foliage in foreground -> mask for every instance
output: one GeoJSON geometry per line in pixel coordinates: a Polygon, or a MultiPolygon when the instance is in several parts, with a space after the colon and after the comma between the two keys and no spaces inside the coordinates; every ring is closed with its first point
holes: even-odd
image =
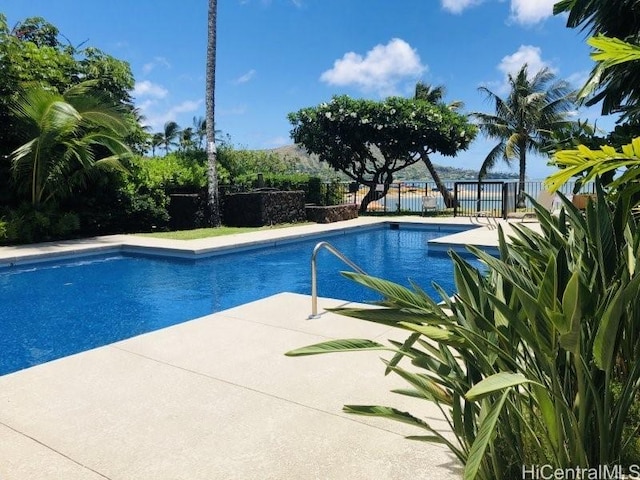
{"type": "Polygon", "coordinates": [[[636,296],[640,285],[640,232],[622,201],[613,209],[601,193],[598,201],[590,204],[584,216],[567,201],[560,217],[552,217],[544,208],[536,207],[543,234],[516,225],[512,243],[507,243],[501,231],[499,259],[473,248],[473,253],[487,264],[488,274],[482,274],[454,252],[456,295],[452,300],[441,290],[441,304],[416,288],[408,289],[383,280],[346,272],[346,276],[382,294],[385,299],[376,309],[334,309],[339,314],[402,328],[411,333],[404,343],[390,341],[390,346],[363,339],[331,341],[291,351],[288,355],[306,355],[339,351],[384,350],[392,352],[385,371],[400,375],[411,387],[394,392],[436,403],[447,420],[455,438],[444,436],[426,421],[414,415],[386,406],[345,406],[345,410],[354,414],[380,416],[414,425],[426,433],[410,438],[446,444],[465,466],[464,478],[490,480],[521,478],[522,465],[552,465],[563,470],[640,462],[637,447],[637,416],[629,416],[633,404],[639,400],[640,376],[640,297],[636,296]]]}

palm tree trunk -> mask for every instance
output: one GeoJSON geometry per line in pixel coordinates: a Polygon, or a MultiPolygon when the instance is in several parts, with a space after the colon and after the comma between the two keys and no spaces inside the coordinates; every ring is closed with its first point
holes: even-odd
{"type": "Polygon", "coordinates": [[[217,173],[217,151],[215,141],[214,118],[215,120],[215,80],[217,17],[217,0],[209,0],[208,7],[208,35],[206,69],[206,126],[207,148],[208,170],[208,191],[209,225],[216,227],[221,226],[221,218],[219,206],[219,197],[217,173]]]}
{"type": "Polygon", "coordinates": [[[444,200],[445,206],[448,208],[453,208],[455,205],[455,200],[452,194],[446,187],[440,178],[438,174],[426,153],[422,152],[421,157],[436,185],[436,187],[441,194],[444,200]]]}
{"type": "Polygon", "coordinates": [[[525,188],[526,168],[526,150],[525,152],[526,145],[519,145],[519,184],[518,191],[517,208],[525,208],[526,206],[525,188]]]}

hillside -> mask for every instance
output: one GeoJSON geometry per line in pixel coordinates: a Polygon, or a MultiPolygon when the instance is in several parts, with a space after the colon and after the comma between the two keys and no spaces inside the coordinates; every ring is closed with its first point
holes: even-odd
{"type": "MultiPolygon", "coordinates": [[[[337,176],[346,180],[348,178],[339,172],[335,172],[332,168],[325,163],[319,161],[317,155],[309,155],[302,147],[292,144],[269,150],[268,153],[275,153],[295,165],[295,169],[300,172],[317,175],[323,178],[334,178],[337,176]]],[[[440,175],[443,181],[464,180],[468,180],[472,181],[476,180],[478,174],[477,170],[466,169],[439,165],[434,165],[437,171],[440,175]]],[[[425,166],[421,161],[402,170],[396,174],[396,180],[423,180],[430,181],[432,180],[425,166]]],[[[491,174],[491,179],[518,179],[517,173],[505,172],[496,172],[491,174]]]]}

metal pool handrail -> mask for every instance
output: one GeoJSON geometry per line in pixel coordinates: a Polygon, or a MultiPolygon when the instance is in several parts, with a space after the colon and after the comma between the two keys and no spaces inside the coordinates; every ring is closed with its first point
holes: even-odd
{"type": "Polygon", "coordinates": [[[310,319],[319,318],[317,303],[317,264],[316,257],[320,250],[325,249],[327,250],[341,260],[355,271],[361,274],[366,275],[366,274],[363,270],[350,260],[335,247],[328,242],[322,241],[315,246],[311,257],[311,268],[312,312],[308,318],[310,319]]]}

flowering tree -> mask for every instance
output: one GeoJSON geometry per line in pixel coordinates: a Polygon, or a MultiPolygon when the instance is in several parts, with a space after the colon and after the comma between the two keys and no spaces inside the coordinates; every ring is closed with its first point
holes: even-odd
{"type": "MultiPolygon", "coordinates": [[[[295,142],[303,146],[310,153],[318,155],[320,160],[328,163],[337,171],[341,171],[355,181],[370,188],[359,208],[363,213],[370,202],[382,198],[386,194],[396,172],[419,161],[431,164],[429,155],[435,152],[454,157],[458,151],[466,149],[475,136],[476,128],[468,122],[467,118],[443,105],[435,105],[425,100],[390,97],[383,101],[353,99],[347,96],[336,96],[328,103],[323,103],[316,107],[304,108],[288,116],[293,127],[291,134],[295,142]],[[377,185],[382,185],[382,190],[378,189],[377,185]]],[[[437,186],[447,200],[449,194],[442,184],[437,186]]]]}

